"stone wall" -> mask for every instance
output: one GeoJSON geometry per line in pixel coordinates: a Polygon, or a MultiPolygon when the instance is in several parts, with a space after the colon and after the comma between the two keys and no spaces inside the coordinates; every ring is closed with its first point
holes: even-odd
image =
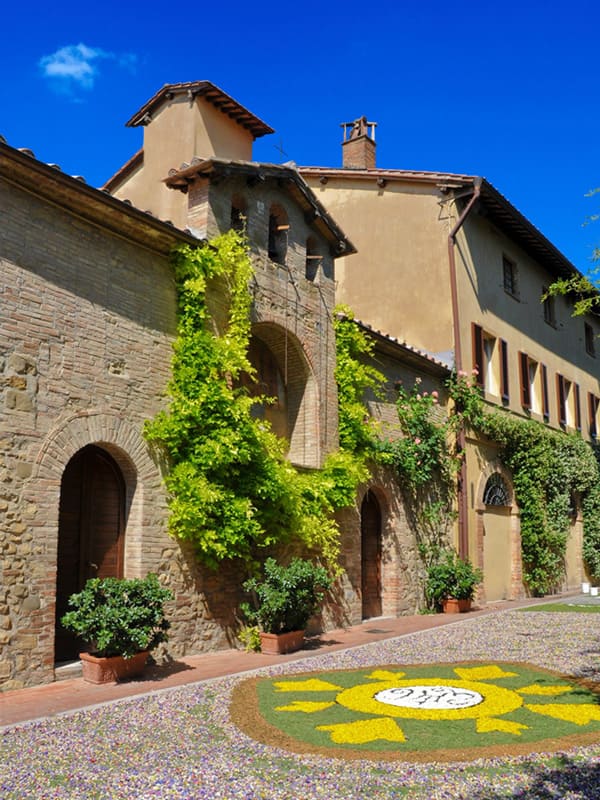
{"type": "Polygon", "coordinates": [[[232,641],[233,610],[237,607],[241,577],[199,569],[192,555],[183,551],[166,533],[167,509],[159,465],[153,459],[142,436],[143,423],[164,406],[175,330],[175,284],[167,257],[131,244],[101,228],[89,225],[54,206],[0,183],[0,204],[6,216],[0,235],[0,262],[4,287],[0,354],[0,687],[7,689],[50,681],[54,676],[54,629],[59,504],[62,474],[73,455],[92,442],[110,452],[120,468],[126,487],[124,575],[135,578],[156,570],[178,598],[167,609],[172,625],[169,652],[174,655],[228,646],[232,641]]]}
{"type": "MultiPolygon", "coordinates": [[[[4,690],[53,680],[58,527],[61,478],[71,457],[92,442],[108,451],[120,467],[126,489],[124,574],[129,578],[156,571],[177,596],[167,609],[172,627],[167,651],[174,657],[233,645],[243,576],[228,567],[214,573],[199,566],[193,554],[168,537],[166,499],[159,468],[142,437],[143,422],[164,406],[176,324],[175,285],[167,256],[133,244],[52,204],[0,182],[0,205],[6,213],[0,235],[0,266],[3,276],[3,320],[0,337],[0,688],[4,690]]],[[[290,383],[299,385],[290,457],[298,463],[315,467],[337,440],[337,405],[334,379],[334,343],[331,322],[334,283],[326,278],[320,288],[304,279],[302,254],[290,259],[289,269],[272,264],[258,253],[254,329],[282,358],[287,357],[290,383]]]]}
{"type": "Polygon", "coordinates": [[[328,244],[307,222],[301,210],[277,181],[271,178],[254,185],[244,177],[235,177],[209,186],[207,179],[197,179],[189,189],[189,227],[210,238],[230,229],[232,200],[244,199],[246,232],[253,256],[255,276],[252,288],[254,301],[253,316],[253,333],[263,340],[277,358],[296,403],[292,402],[289,459],[298,466],[319,467],[325,455],[337,446],[337,390],[334,377],[335,361],[335,344],[332,325],[335,300],[335,286],[333,278],[333,261],[328,244]],[[283,209],[288,223],[285,265],[275,263],[268,258],[268,236],[270,211],[274,206],[283,209]],[[310,236],[314,241],[317,252],[321,255],[320,266],[312,281],[306,278],[307,242],[310,236]]]}

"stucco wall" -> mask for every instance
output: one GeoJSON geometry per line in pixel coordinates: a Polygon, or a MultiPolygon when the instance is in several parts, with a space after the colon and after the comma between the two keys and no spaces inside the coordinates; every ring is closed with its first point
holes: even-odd
{"type": "MultiPolygon", "coordinates": [[[[461,338],[464,368],[470,369],[473,362],[471,324],[475,321],[489,335],[507,341],[510,397],[508,408],[522,415],[518,352],[524,352],[537,363],[546,365],[548,377],[549,425],[558,428],[556,374],[560,373],[571,382],[579,384],[583,436],[587,436],[587,393],[600,394],[600,366],[597,359],[585,352],[584,323],[589,324],[597,337],[600,330],[599,322],[590,315],[584,319],[572,317],[572,304],[563,297],[554,298],[556,322],[553,326],[545,322],[541,298],[543,289],[551,284],[554,277],[488,221],[475,215],[470,217],[459,235],[456,249],[461,338]],[[507,256],[516,265],[517,297],[513,297],[503,289],[503,256],[507,256]]],[[[488,391],[487,399],[498,404],[502,401],[499,396],[488,391]]],[[[533,410],[528,416],[542,421],[541,412],[533,410]]]]}
{"type": "Polygon", "coordinates": [[[357,254],[339,259],[336,263],[337,287],[337,301],[351,307],[357,316],[379,330],[433,353],[447,353],[453,350],[453,340],[447,246],[448,223],[445,209],[440,206],[442,196],[435,188],[390,181],[383,188],[378,186],[375,177],[368,179],[330,177],[324,184],[316,177],[303,173],[305,178],[322,203],[350,237],[357,249],[357,254]]]}
{"type": "Polygon", "coordinates": [[[166,187],[164,181],[170,169],[178,169],[182,163],[190,163],[194,157],[209,158],[214,155],[224,158],[251,160],[253,137],[249,132],[200,96],[191,102],[183,95],[177,95],[156,111],[150,123],[143,128],[143,143],[144,157],[143,166],[131,173],[113,193],[120,199],[127,199],[142,210],[149,210],[160,219],[172,221],[176,227],[186,228],[187,201],[184,195],[166,187]]]}

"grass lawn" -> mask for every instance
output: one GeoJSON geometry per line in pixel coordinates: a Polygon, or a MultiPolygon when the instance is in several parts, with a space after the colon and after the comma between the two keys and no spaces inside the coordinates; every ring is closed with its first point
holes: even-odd
{"type": "Polygon", "coordinates": [[[600,613],[600,601],[598,604],[552,603],[542,604],[518,609],[522,612],[527,612],[572,613],[600,613]]]}

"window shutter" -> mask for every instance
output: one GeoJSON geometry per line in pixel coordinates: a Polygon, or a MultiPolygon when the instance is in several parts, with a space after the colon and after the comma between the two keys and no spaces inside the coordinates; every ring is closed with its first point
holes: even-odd
{"type": "Polygon", "coordinates": [[[546,365],[541,364],[542,390],[542,409],[544,420],[548,423],[550,414],[549,411],[548,378],[547,377],[547,369],[546,365]]]}
{"type": "Polygon", "coordinates": [[[592,393],[588,393],[588,404],[589,426],[589,434],[591,439],[595,440],[597,437],[597,431],[596,416],[598,405],[598,400],[592,393]]]}
{"type": "Polygon", "coordinates": [[[508,350],[506,341],[501,339],[500,342],[500,356],[501,378],[501,384],[500,388],[502,401],[508,404],[509,400],[509,385],[508,362],[508,350]]]}
{"type": "Polygon", "coordinates": [[[566,424],[566,414],[565,391],[564,380],[563,376],[557,373],[556,377],[557,389],[557,401],[558,408],[559,424],[565,426],[566,424]]]}
{"type": "Polygon", "coordinates": [[[581,431],[581,419],[580,396],[580,389],[579,384],[575,383],[574,386],[574,393],[575,415],[575,426],[578,431],[581,431]]]}
{"type": "Polygon", "coordinates": [[[473,369],[477,369],[476,381],[477,385],[484,389],[484,360],[483,356],[484,352],[483,347],[483,332],[482,327],[474,323],[472,325],[472,341],[473,363],[473,369]]]}
{"type": "Polygon", "coordinates": [[[529,360],[527,354],[519,351],[520,376],[521,386],[521,404],[523,408],[530,409],[531,407],[531,396],[529,378],[529,360]]]}

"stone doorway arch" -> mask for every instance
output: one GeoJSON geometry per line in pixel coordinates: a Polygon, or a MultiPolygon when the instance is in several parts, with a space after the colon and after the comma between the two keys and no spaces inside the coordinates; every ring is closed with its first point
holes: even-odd
{"type": "Polygon", "coordinates": [[[361,505],[361,583],[362,615],[363,619],[382,616],[382,518],[381,507],[373,491],[367,491],[361,505]]]}
{"type": "Polygon", "coordinates": [[[126,489],[124,476],[116,461],[104,448],[91,444],[82,448],[70,459],[63,473],[60,493],[57,556],[55,659],[57,663],[75,659],[80,648],[79,641],[60,624],[61,617],[67,610],[70,595],[81,590],[89,578],[122,577],[126,507],[126,489]]]}
{"type": "Polygon", "coordinates": [[[488,465],[480,477],[477,495],[477,544],[479,565],[483,568],[484,579],[480,597],[488,602],[517,598],[523,596],[520,520],[520,512],[515,500],[511,474],[498,461],[488,465]]]}

